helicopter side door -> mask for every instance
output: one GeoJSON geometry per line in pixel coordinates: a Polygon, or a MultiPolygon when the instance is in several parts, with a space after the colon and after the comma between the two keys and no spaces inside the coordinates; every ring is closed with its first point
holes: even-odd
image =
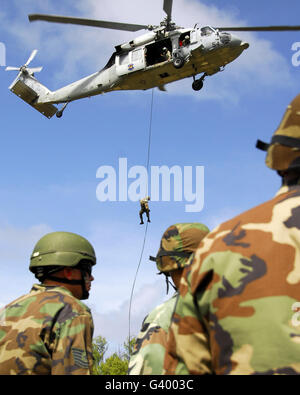
{"type": "Polygon", "coordinates": [[[118,76],[126,75],[131,73],[145,68],[145,56],[144,47],[136,49],[135,49],[127,53],[121,54],[116,56],[116,72],[118,76]]]}

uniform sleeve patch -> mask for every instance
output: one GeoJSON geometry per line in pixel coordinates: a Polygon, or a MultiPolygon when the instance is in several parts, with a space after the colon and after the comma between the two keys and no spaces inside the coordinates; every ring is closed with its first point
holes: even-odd
{"type": "Polygon", "coordinates": [[[86,351],[78,348],[72,348],[72,353],[75,363],[75,365],[79,367],[84,369],[88,369],[89,367],[86,351]]]}

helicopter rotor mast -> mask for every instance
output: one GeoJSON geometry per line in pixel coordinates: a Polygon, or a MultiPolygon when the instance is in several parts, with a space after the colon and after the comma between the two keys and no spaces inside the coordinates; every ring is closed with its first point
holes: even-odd
{"type": "Polygon", "coordinates": [[[172,21],[172,17],[171,19],[172,12],[173,0],[164,0],[163,9],[167,15],[165,19],[162,23],[163,26],[165,24],[167,32],[169,30],[174,30],[176,27],[174,23],[172,21]]]}

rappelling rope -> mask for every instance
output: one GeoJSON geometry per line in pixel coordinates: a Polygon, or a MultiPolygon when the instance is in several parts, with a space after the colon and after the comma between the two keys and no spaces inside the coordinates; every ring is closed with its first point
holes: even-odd
{"type": "MultiPolygon", "coordinates": [[[[129,331],[128,342],[128,346],[129,358],[131,354],[130,344],[131,336],[131,309],[133,294],[137,276],[141,263],[144,251],[145,244],[146,240],[148,225],[148,221],[146,224],[144,236],[141,253],[140,256],[139,261],[135,275],[131,292],[129,307],[129,331]]],[[[151,102],[150,113],[149,134],[148,142],[147,163],[147,174],[148,174],[150,159],[151,134],[152,132],[152,121],[153,105],[154,89],[152,89],[151,102]]]]}

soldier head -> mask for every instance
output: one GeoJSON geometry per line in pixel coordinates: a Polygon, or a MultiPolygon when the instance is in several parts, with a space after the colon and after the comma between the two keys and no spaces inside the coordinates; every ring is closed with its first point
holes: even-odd
{"type": "Polygon", "coordinates": [[[283,185],[291,185],[299,183],[300,175],[300,95],[298,95],[289,105],[278,128],[273,135],[271,142],[268,144],[258,140],[256,146],[260,149],[267,151],[266,164],[269,168],[276,170],[283,179],[283,185]]]}
{"type": "Polygon", "coordinates": [[[179,287],[180,280],[183,269],[185,267],[190,263],[190,258],[197,248],[202,239],[209,233],[209,229],[204,225],[200,223],[180,223],[169,226],[163,234],[158,252],[155,258],[150,256],[150,260],[155,261],[160,274],[165,274],[167,283],[167,292],[169,282],[167,277],[171,276],[176,288],[179,287]]]}
{"type": "Polygon", "coordinates": [[[90,283],[94,279],[91,274],[92,266],[96,264],[96,258],[94,249],[90,243],[84,238],[76,234],[67,232],[53,232],[42,237],[35,246],[31,256],[29,270],[35,274],[35,277],[43,283],[49,285],[58,285],[61,283],[74,294],[73,295],[79,299],[86,299],[89,297],[90,283]]]}

